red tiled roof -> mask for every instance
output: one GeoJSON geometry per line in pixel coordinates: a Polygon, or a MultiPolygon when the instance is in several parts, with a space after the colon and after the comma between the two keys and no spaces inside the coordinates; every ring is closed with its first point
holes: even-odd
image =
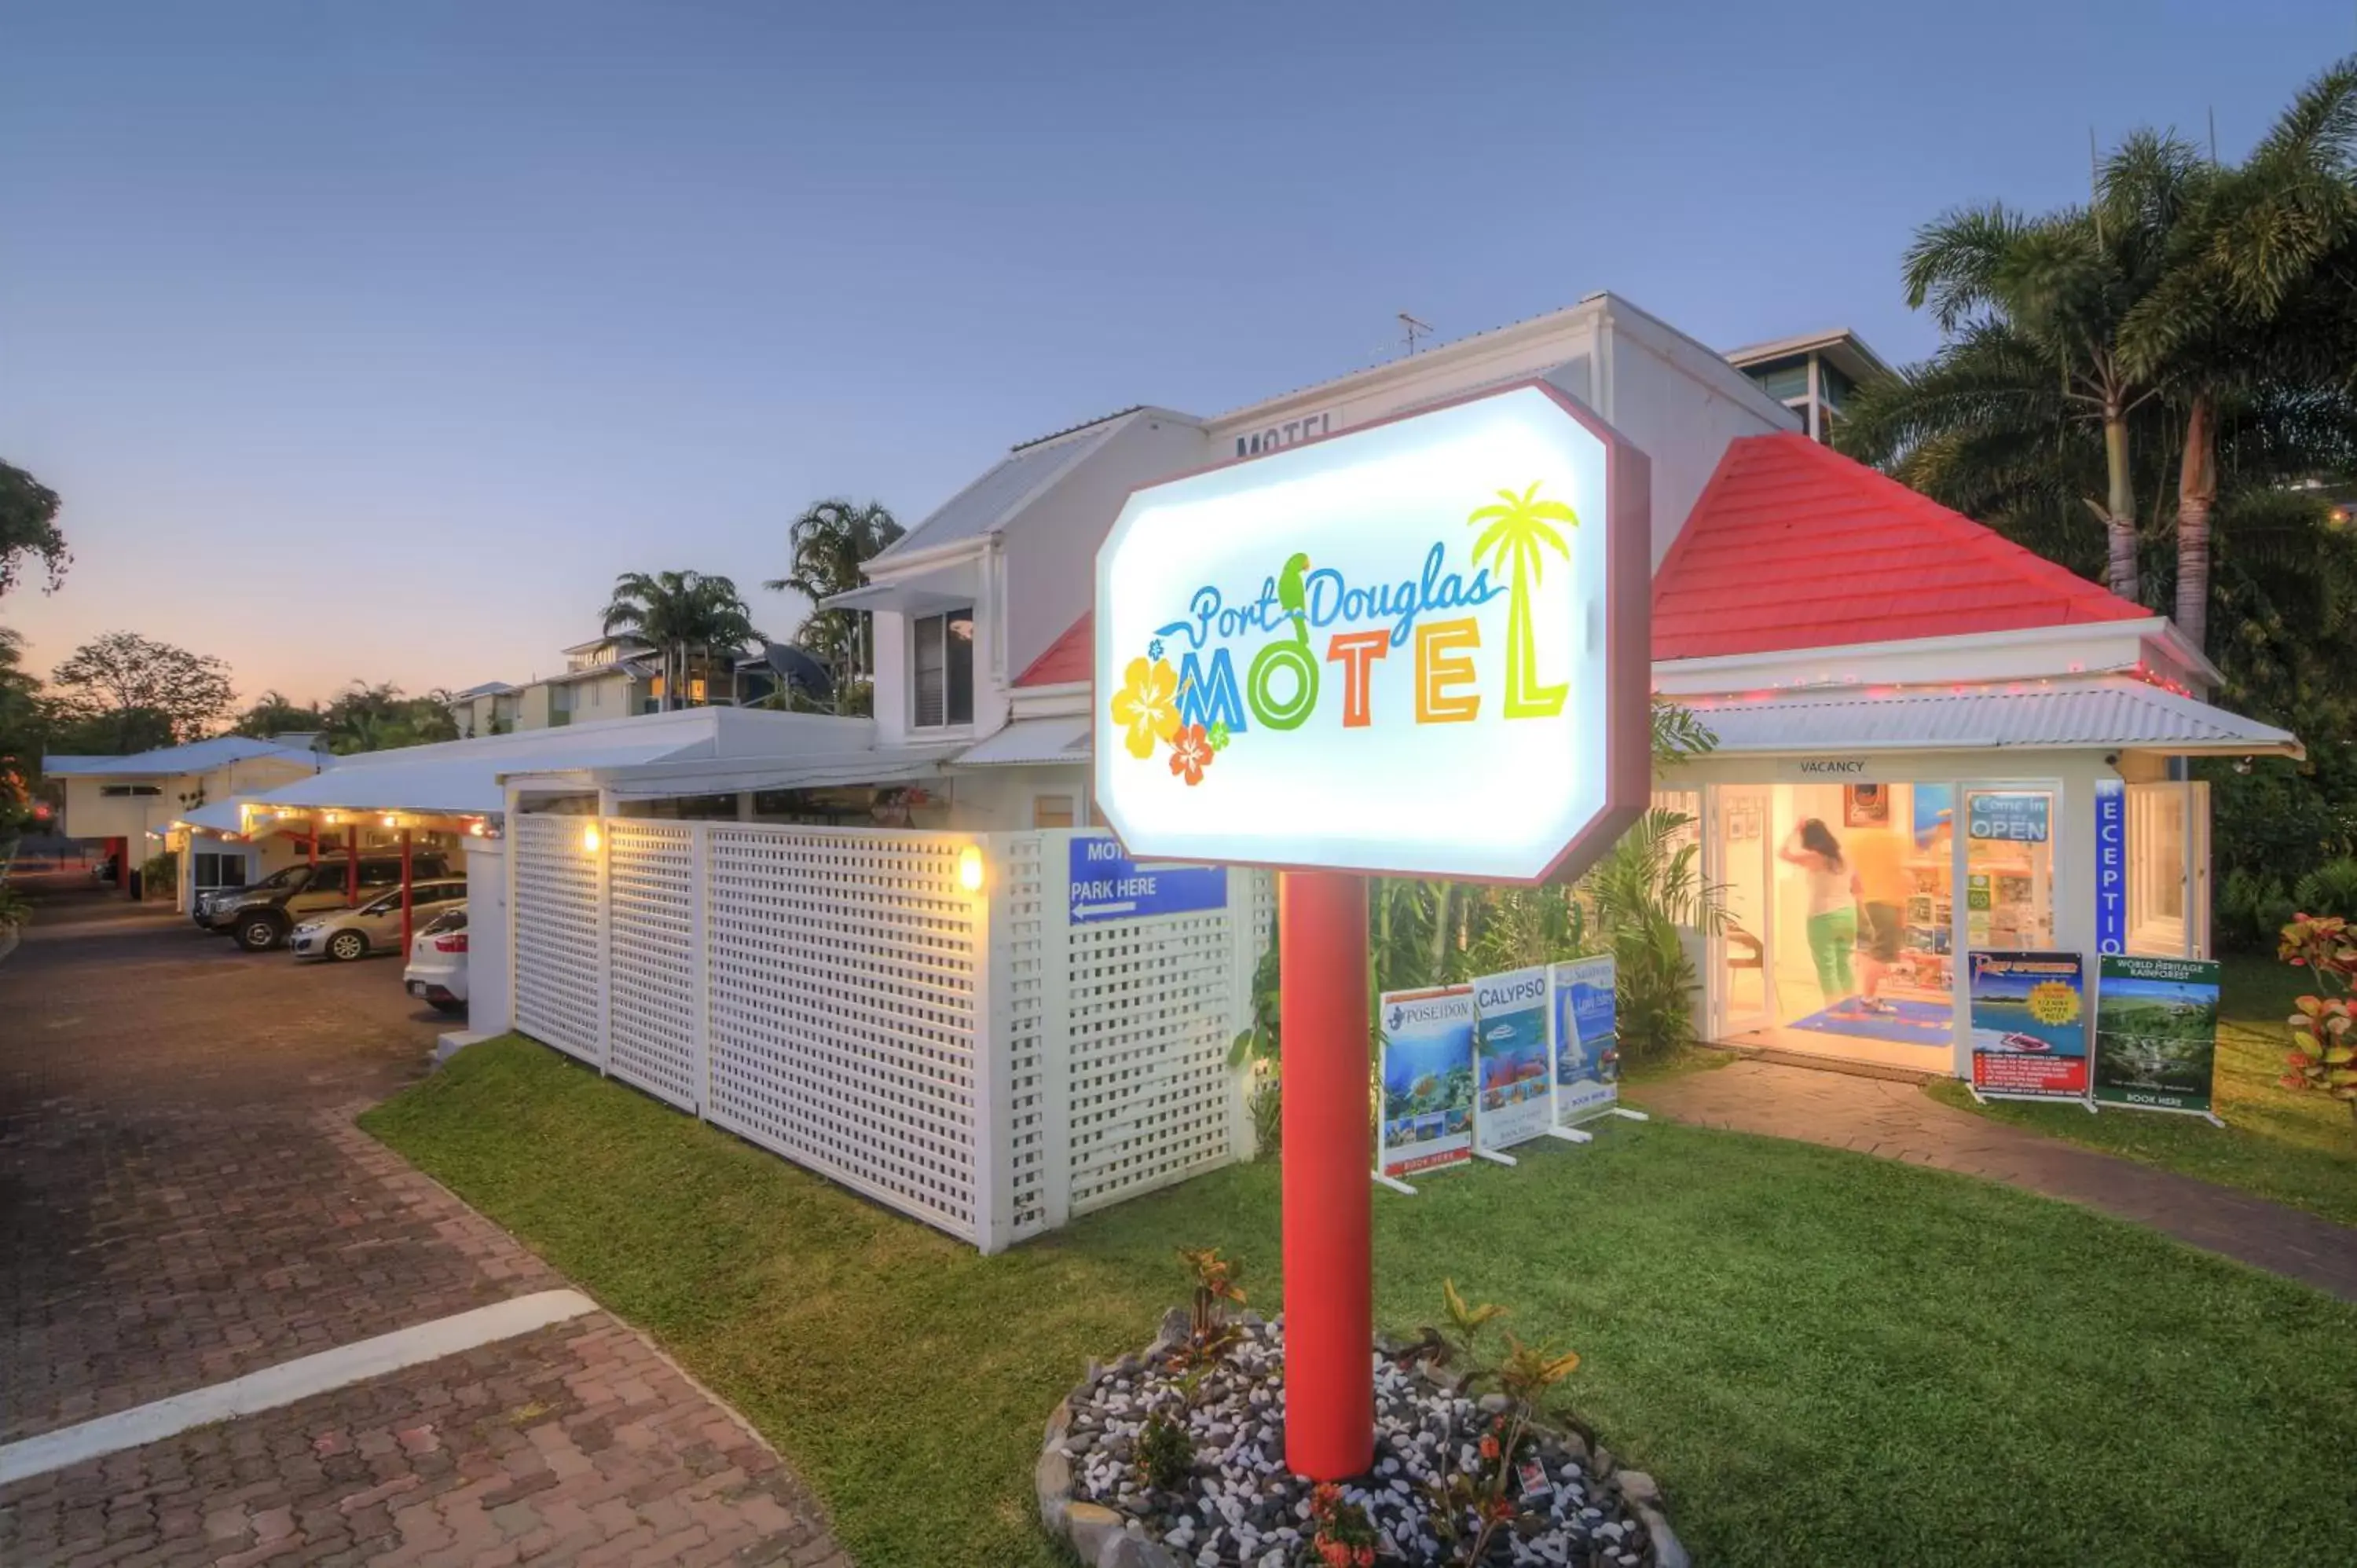
{"type": "Polygon", "coordinates": [[[2154,615],[1862,465],[1794,433],[1733,440],[1654,577],[1652,656],[1663,660],[2148,618],[2154,615]]]}
{"type": "Polygon", "coordinates": [[[1091,612],[1085,612],[1015,679],[1016,687],[1036,687],[1092,680],[1093,652],[1091,612]]]}

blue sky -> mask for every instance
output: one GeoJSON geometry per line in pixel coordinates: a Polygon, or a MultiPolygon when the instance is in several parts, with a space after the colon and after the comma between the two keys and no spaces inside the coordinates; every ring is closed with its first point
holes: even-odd
{"type": "Polygon", "coordinates": [[[838,490],[881,499],[912,522],[1013,443],[1137,401],[1209,413],[1394,355],[1403,308],[1458,337],[1612,288],[1717,347],[1846,323],[1894,360],[1920,357],[1933,338],[1898,294],[1896,260],[1914,225],[1964,200],[2059,204],[2084,189],[2088,136],[2170,122],[2240,152],[2303,81],[2357,41],[2348,0],[2242,6],[2230,27],[2205,4],[1758,5],[795,5],[781,4],[93,4],[14,10],[0,75],[0,450],[60,491],[78,564],[57,596],[21,587],[0,607],[44,671],[91,633],[127,628],[230,659],[242,692],[321,696],[356,676],[422,688],[548,672],[586,635],[617,571],[687,567],[735,575],[774,635],[796,611],[752,585],[781,570],[785,525],[806,500],[838,490]]]}

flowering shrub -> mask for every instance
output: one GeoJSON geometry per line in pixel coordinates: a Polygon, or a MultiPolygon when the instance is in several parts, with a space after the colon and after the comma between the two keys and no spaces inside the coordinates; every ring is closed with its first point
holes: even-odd
{"type": "Polygon", "coordinates": [[[1470,1470],[1453,1470],[1434,1488],[1433,1523],[1441,1539],[1462,1549],[1458,1563],[1472,1566],[1487,1561],[1491,1541],[1501,1529],[1511,1529],[1523,1509],[1523,1499],[1537,1496],[1530,1487],[1547,1484],[1544,1472],[1529,1477],[1523,1468],[1537,1445],[1531,1427],[1548,1391],[1578,1367],[1580,1357],[1528,1347],[1509,1331],[1503,1335],[1508,1352],[1492,1365],[1483,1365],[1479,1355],[1486,1328],[1506,1312],[1495,1305],[1469,1305],[1450,1280],[1444,1282],[1444,1305],[1451,1327],[1430,1337],[1444,1342],[1458,1359],[1470,1368],[1468,1384],[1492,1383],[1508,1407],[1496,1414],[1475,1445],[1475,1459],[1470,1470]]]}
{"type": "Polygon", "coordinates": [[[2283,929],[2278,955],[2292,965],[2310,971],[2321,993],[2301,994],[2287,1020],[2294,1047],[2286,1056],[2287,1074],[2278,1081],[2287,1089],[2324,1093],[2344,1102],[2357,1118],[2357,1011],[2352,1011],[2350,993],[2357,985],[2357,936],[2347,918],[2336,916],[2311,917],[2302,913],[2283,929]]]}
{"type": "Polygon", "coordinates": [[[1246,1298],[1239,1282],[1243,1264],[1222,1257],[1216,1248],[1178,1249],[1178,1257],[1194,1276],[1188,1338],[1173,1352],[1176,1364],[1206,1367],[1224,1357],[1239,1338],[1238,1327],[1227,1319],[1224,1304],[1243,1305],[1246,1298]]]}
{"type": "Polygon", "coordinates": [[[1376,1534],[1364,1509],[1343,1498],[1341,1487],[1329,1483],[1318,1486],[1311,1498],[1313,1530],[1310,1546],[1318,1561],[1328,1568],[1371,1568],[1375,1560],[1376,1534]]]}

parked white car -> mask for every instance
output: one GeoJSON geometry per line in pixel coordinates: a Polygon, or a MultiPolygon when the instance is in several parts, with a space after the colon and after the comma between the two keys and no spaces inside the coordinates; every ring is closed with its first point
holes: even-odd
{"type": "Polygon", "coordinates": [[[463,1012],[468,999],[468,953],[467,905],[463,902],[449,907],[414,938],[403,982],[407,992],[446,1013],[463,1012]]]}
{"type": "MultiPolygon", "coordinates": [[[[324,958],[347,962],[375,953],[395,952],[401,948],[402,895],[397,887],[350,909],[334,911],[307,919],[294,928],[288,944],[299,960],[324,958]]],[[[414,882],[410,891],[414,923],[427,924],[455,903],[465,900],[468,886],[463,878],[414,882]]]]}

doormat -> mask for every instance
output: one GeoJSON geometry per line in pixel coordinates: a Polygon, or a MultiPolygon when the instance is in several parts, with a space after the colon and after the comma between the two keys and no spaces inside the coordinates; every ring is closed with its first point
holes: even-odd
{"type": "Polygon", "coordinates": [[[1903,1044],[1947,1047],[1952,1039],[1952,1009],[1948,1004],[1906,1000],[1892,1001],[1893,1013],[1877,1014],[1865,1012],[1857,997],[1848,999],[1794,1022],[1789,1027],[1903,1044]]]}

